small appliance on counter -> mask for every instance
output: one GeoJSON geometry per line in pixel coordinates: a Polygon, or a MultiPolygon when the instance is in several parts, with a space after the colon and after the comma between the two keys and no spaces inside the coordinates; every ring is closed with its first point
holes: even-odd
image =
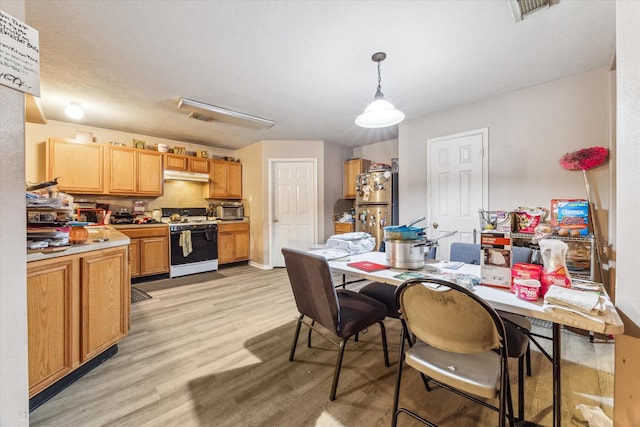
{"type": "Polygon", "coordinates": [[[220,202],[216,207],[216,217],[221,220],[240,220],[244,218],[244,210],[242,202],[220,202]]]}

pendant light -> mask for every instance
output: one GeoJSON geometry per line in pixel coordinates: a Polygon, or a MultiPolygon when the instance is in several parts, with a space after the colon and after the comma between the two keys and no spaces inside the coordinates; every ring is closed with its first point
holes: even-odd
{"type": "Polygon", "coordinates": [[[380,64],[386,57],[386,53],[379,52],[372,55],[372,60],[378,64],[378,84],[374,99],[368,106],[363,113],[356,118],[355,123],[359,126],[367,128],[381,128],[391,126],[399,123],[405,118],[404,113],[398,110],[388,101],[384,99],[384,95],[381,91],[381,83],[380,64]]]}

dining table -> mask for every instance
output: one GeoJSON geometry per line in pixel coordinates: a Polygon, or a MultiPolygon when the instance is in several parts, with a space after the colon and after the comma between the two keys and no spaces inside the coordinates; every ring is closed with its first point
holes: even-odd
{"type": "Polygon", "coordinates": [[[607,312],[606,321],[598,322],[588,321],[585,317],[562,311],[549,310],[544,304],[543,298],[532,301],[517,297],[509,288],[480,284],[481,265],[433,260],[425,260],[424,268],[413,270],[391,268],[384,252],[367,252],[328,260],[332,272],[342,274],[345,282],[347,276],[354,276],[359,278],[398,286],[410,278],[431,275],[435,277],[453,280],[475,278],[472,285],[474,293],[489,303],[494,309],[525,316],[534,319],[551,322],[552,353],[550,357],[552,365],[553,391],[553,427],[562,426],[561,417],[561,349],[562,327],[567,326],[612,336],[623,333],[624,329],[622,321],[613,304],[604,290],[600,290],[607,312]],[[366,263],[369,271],[351,265],[356,263],[366,263]]]}

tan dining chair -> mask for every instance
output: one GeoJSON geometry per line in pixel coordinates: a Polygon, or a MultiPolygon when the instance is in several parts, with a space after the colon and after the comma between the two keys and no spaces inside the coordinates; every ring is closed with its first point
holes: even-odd
{"type": "Polygon", "coordinates": [[[510,427],[514,425],[513,408],[511,398],[505,328],[502,319],[488,303],[462,286],[438,279],[423,278],[409,280],[401,285],[396,293],[404,334],[413,334],[417,341],[405,352],[404,337],[401,341],[400,357],[394,394],[392,427],[396,427],[399,414],[404,413],[430,426],[436,425],[418,414],[415,410],[399,406],[399,401],[404,363],[409,367],[428,377],[430,381],[444,388],[498,412],[499,419],[497,425],[504,427],[508,419],[510,427]],[[491,403],[497,398],[498,404],[491,403]]]}
{"type": "Polygon", "coordinates": [[[324,336],[325,331],[316,329],[318,324],[340,338],[339,347],[330,394],[330,401],[335,399],[341,367],[347,341],[353,336],[358,340],[358,334],[373,324],[378,323],[380,327],[385,367],[390,365],[388,355],[385,327],[383,321],[387,312],[386,306],[378,301],[353,291],[335,288],[329,264],[325,258],[308,252],[283,247],[282,252],[284,256],[286,270],[289,278],[299,315],[290,352],[289,360],[293,361],[302,323],[309,328],[307,344],[311,348],[311,334],[313,330],[324,336]]]}

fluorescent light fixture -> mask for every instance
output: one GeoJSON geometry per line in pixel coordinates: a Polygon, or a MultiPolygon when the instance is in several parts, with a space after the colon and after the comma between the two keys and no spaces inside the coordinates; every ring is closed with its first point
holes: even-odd
{"type": "Polygon", "coordinates": [[[65,107],[65,114],[70,118],[76,120],[82,119],[84,117],[84,113],[82,109],[77,105],[75,104],[70,104],[65,107]]]}
{"type": "Polygon", "coordinates": [[[367,128],[382,128],[394,125],[399,123],[405,118],[404,113],[398,110],[388,101],[384,99],[384,95],[381,91],[381,85],[380,64],[386,57],[385,52],[379,52],[372,55],[372,60],[378,64],[378,84],[374,99],[367,107],[363,113],[356,118],[355,123],[359,126],[367,128]]]}
{"type": "Polygon", "coordinates": [[[178,105],[179,109],[190,111],[189,118],[192,118],[207,122],[215,121],[246,127],[261,129],[268,129],[275,125],[274,121],[244,113],[215,106],[190,99],[184,98],[180,98],[178,105]]]}

